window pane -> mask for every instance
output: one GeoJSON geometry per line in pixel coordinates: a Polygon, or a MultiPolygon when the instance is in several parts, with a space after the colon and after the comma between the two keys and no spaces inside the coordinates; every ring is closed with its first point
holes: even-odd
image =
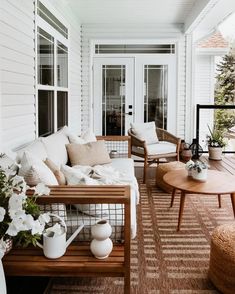
{"type": "Polygon", "coordinates": [[[57,44],[57,86],[66,87],[68,87],[68,48],[58,41],[57,44]]]}
{"type": "Polygon", "coordinates": [[[38,111],[39,131],[39,136],[46,136],[53,133],[54,131],[54,93],[53,91],[49,91],[39,90],[38,93],[38,111]]]}
{"type": "Polygon", "coordinates": [[[68,94],[69,93],[60,91],[58,92],[57,93],[57,129],[59,129],[63,127],[63,126],[68,124],[68,94]]]}
{"type": "Polygon", "coordinates": [[[38,64],[38,83],[44,85],[54,85],[54,38],[43,30],[39,28],[38,29],[38,53],[37,51],[38,56],[37,60],[38,64]]]}

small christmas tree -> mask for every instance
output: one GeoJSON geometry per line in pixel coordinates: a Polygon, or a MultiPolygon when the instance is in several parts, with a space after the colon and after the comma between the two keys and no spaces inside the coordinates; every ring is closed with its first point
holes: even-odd
{"type": "MultiPolygon", "coordinates": [[[[216,76],[215,99],[215,105],[234,105],[235,103],[235,59],[231,52],[223,57],[223,59],[217,67],[218,74],[216,76]]],[[[222,131],[226,131],[230,128],[235,125],[235,114],[234,110],[228,110],[220,109],[215,111],[215,117],[214,115],[215,121],[214,128],[222,131]]]]}

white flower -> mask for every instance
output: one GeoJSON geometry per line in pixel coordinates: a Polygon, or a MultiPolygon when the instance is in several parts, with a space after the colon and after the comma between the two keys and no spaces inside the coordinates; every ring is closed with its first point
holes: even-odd
{"type": "Polygon", "coordinates": [[[39,219],[39,222],[43,225],[45,225],[46,222],[47,224],[50,220],[50,213],[43,213],[45,214],[41,214],[38,219],[39,219]]]}
{"type": "Polygon", "coordinates": [[[190,160],[186,162],[185,167],[187,170],[191,169],[194,165],[194,161],[190,160]]]}
{"type": "Polygon", "coordinates": [[[64,229],[62,229],[60,224],[56,223],[55,225],[46,229],[46,233],[48,234],[53,233],[53,236],[59,236],[63,234],[64,233],[64,229]]]}
{"type": "Polygon", "coordinates": [[[7,228],[6,234],[10,236],[17,236],[17,235],[19,231],[17,227],[16,227],[14,222],[12,221],[9,225],[8,230],[7,228]]]}
{"type": "Polygon", "coordinates": [[[20,194],[13,193],[9,200],[9,210],[22,210],[23,203],[24,203],[27,197],[26,195],[22,193],[20,194]]]}
{"type": "Polygon", "coordinates": [[[46,186],[44,185],[46,184],[40,183],[33,189],[35,190],[35,194],[40,195],[38,196],[45,195],[49,195],[50,193],[50,189],[46,186]]]}
{"type": "Polygon", "coordinates": [[[0,207],[0,222],[2,222],[4,218],[6,211],[3,207],[0,207]]]}
{"type": "Polygon", "coordinates": [[[8,211],[11,218],[12,219],[13,219],[17,217],[19,217],[23,214],[25,214],[25,210],[21,210],[23,209],[19,210],[9,209],[9,211],[8,211]]]}
{"type": "Polygon", "coordinates": [[[43,223],[42,225],[39,220],[35,220],[37,221],[34,221],[32,228],[32,235],[39,234],[41,235],[42,234],[45,227],[43,223]]]}
{"type": "Polygon", "coordinates": [[[3,239],[2,237],[0,240],[0,259],[3,257],[5,252],[7,248],[7,244],[6,243],[3,239]]]}
{"type": "Polygon", "coordinates": [[[24,194],[28,188],[28,187],[23,177],[17,175],[12,179],[12,183],[15,189],[19,190],[17,191],[22,191],[24,194]]]}

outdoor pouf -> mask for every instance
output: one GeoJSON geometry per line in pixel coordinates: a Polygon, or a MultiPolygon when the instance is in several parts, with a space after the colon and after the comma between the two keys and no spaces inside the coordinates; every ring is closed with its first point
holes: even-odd
{"type": "Polygon", "coordinates": [[[177,161],[167,163],[159,164],[156,169],[156,186],[160,188],[166,192],[171,193],[172,191],[172,187],[167,184],[163,181],[163,176],[168,172],[174,170],[183,169],[185,168],[185,164],[181,162],[177,161]]]}
{"type": "Polygon", "coordinates": [[[235,294],[235,223],[231,223],[229,224],[221,225],[214,230],[212,234],[211,243],[210,255],[209,276],[210,279],[213,283],[222,293],[227,294],[235,294]]]}

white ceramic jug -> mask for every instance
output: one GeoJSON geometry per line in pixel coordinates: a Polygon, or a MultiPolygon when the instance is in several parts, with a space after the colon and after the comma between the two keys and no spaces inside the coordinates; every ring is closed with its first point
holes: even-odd
{"type": "Polygon", "coordinates": [[[60,235],[56,236],[51,232],[47,232],[43,234],[43,245],[38,242],[37,241],[37,245],[43,249],[44,254],[47,258],[54,259],[58,258],[64,255],[66,251],[67,248],[74,239],[82,229],[84,226],[84,224],[81,224],[66,242],[66,237],[67,227],[63,219],[57,215],[53,214],[49,215],[59,219],[63,227],[63,233],[60,235]]]}

